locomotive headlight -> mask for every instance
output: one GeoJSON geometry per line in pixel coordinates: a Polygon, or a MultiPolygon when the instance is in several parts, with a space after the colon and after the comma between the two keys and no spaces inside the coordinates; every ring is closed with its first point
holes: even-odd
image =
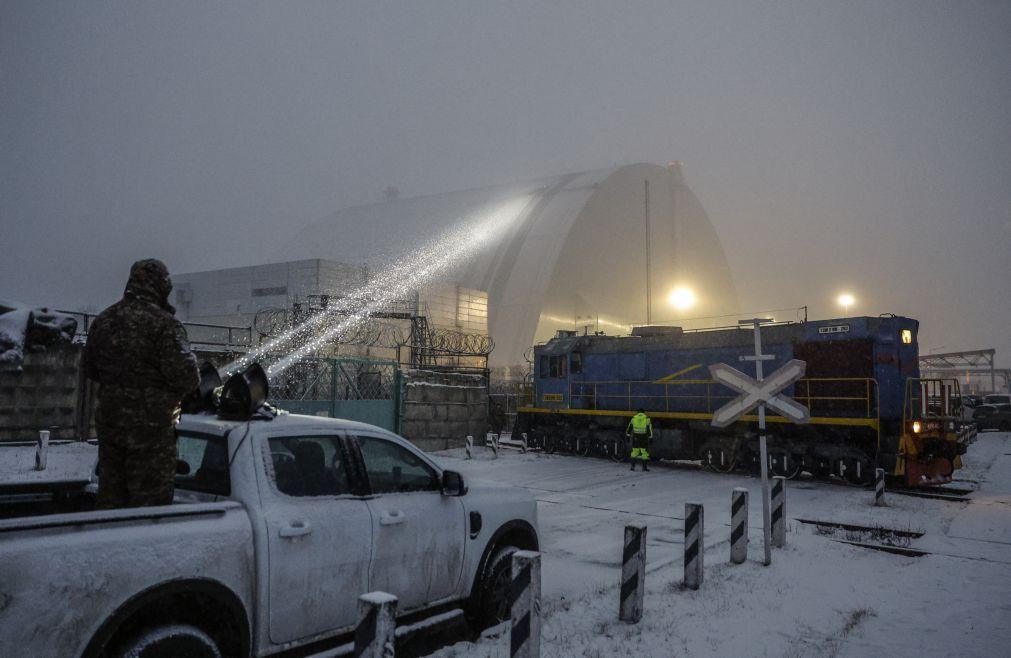
{"type": "Polygon", "coordinates": [[[914,421],[912,424],[912,429],[914,433],[920,433],[921,431],[921,423],[918,421],[914,421]]]}

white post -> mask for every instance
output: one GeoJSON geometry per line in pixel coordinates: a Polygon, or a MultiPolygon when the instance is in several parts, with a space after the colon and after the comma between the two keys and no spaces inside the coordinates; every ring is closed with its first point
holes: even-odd
{"type": "Polygon", "coordinates": [[[522,441],[521,453],[526,453],[528,450],[528,437],[527,433],[522,433],[521,435],[522,441]]]}
{"type": "Polygon", "coordinates": [[[644,582],[646,559],[646,544],[647,526],[640,524],[625,525],[622,564],[619,609],[619,620],[631,623],[637,623],[642,618],[645,586],[644,582]]]}
{"type": "Polygon", "coordinates": [[[532,551],[518,551],[513,554],[512,563],[510,655],[514,658],[540,658],[541,621],[541,553],[532,551]]]}
{"type": "Polygon", "coordinates": [[[875,471],[875,493],[874,506],[884,506],[885,504],[884,498],[885,480],[885,470],[881,468],[877,468],[875,471]]]}
{"type": "Polygon", "coordinates": [[[469,435],[465,438],[466,458],[468,459],[472,459],[473,443],[473,437],[469,435]]]}
{"type": "Polygon", "coordinates": [[[772,525],[773,545],[777,548],[783,548],[785,544],[785,482],[786,478],[782,476],[777,476],[773,478],[772,492],[772,525]]]}
{"type": "MultiPolygon", "coordinates": [[[[767,448],[765,404],[761,402],[758,407],[760,438],[760,451],[763,511],[763,531],[764,559],[763,564],[767,566],[771,564],[771,526],[770,495],[768,475],[768,452],[767,448]]],[[[761,322],[757,318],[753,320],[754,332],[756,381],[762,382],[764,378],[763,365],[766,355],[762,355],[761,332],[761,322]]]]}
{"type": "Polygon", "coordinates": [[[35,470],[40,471],[47,469],[47,458],[50,436],[50,431],[46,430],[40,430],[37,442],[37,447],[35,459],[35,470]]]}
{"type": "Polygon", "coordinates": [[[495,457],[497,458],[499,449],[499,434],[493,434],[491,441],[491,447],[495,457]]]}
{"type": "Polygon", "coordinates": [[[697,590],[703,581],[704,563],[703,555],[704,549],[704,510],[701,504],[686,503],[685,508],[684,535],[684,583],[686,587],[697,590]]]}
{"type": "Polygon", "coordinates": [[[731,516],[731,562],[735,564],[742,564],[747,560],[748,537],[748,503],[749,491],[744,488],[735,488],[732,493],[731,516]]]}
{"type": "Polygon", "coordinates": [[[366,658],[385,658],[394,656],[395,648],[396,613],[398,600],[396,596],[383,592],[377,591],[359,596],[359,618],[354,637],[354,656],[366,658]]]}

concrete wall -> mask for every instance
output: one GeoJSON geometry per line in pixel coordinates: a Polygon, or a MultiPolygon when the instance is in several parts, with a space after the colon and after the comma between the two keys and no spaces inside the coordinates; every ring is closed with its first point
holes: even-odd
{"type": "Polygon", "coordinates": [[[38,437],[38,430],[50,429],[52,439],[86,439],[94,436],[93,419],[94,402],[91,388],[80,374],[81,345],[67,345],[49,349],[45,352],[26,354],[21,372],[0,372],[0,441],[33,440],[38,437]]]}
{"type": "Polygon", "coordinates": [[[479,375],[411,370],[406,372],[404,413],[401,424],[401,434],[424,450],[429,451],[463,447],[467,435],[474,436],[476,444],[482,445],[487,429],[488,391],[486,379],[479,375]]]}

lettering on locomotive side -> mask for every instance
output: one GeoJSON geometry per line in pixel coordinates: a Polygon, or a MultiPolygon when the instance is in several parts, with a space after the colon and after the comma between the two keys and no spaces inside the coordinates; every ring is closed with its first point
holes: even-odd
{"type": "Polygon", "coordinates": [[[834,325],[830,326],[819,327],[818,330],[819,334],[828,334],[847,333],[851,330],[849,325],[834,325]]]}
{"type": "Polygon", "coordinates": [[[542,397],[543,402],[563,402],[563,395],[559,394],[545,393],[542,397]]]}

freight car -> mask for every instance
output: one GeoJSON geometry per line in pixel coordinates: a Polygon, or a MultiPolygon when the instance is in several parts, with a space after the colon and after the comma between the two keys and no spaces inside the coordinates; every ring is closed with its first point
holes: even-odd
{"type": "MultiPolygon", "coordinates": [[[[769,465],[772,473],[793,478],[804,470],[819,477],[834,476],[858,485],[869,483],[877,466],[908,487],[945,483],[962,463],[960,458],[975,435],[974,426],[963,421],[957,380],[919,378],[916,319],[887,315],[765,325],[762,330],[764,351],[775,356],[767,370],[795,358],[806,362],[806,376],[784,391],[811,409],[810,424],[797,425],[769,412],[769,465]]],[[[707,366],[724,362],[754,375],[754,363],[739,362],[739,357],[753,352],[753,332],[750,326],[691,331],[669,326],[636,327],[630,336],[580,335],[566,331],[534,349],[534,388],[531,403],[518,409],[513,436],[526,433],[531,447],[624,460],[629,454],[625,426],[637,409],[644,409],[652,418],[655,431],[650,453],[654,459],[697,460],[716,472],[759,468],[757,415],[747,415],[725,430],[711,427],[712,413],[737,394],[710,378],[707,366]]]]}

